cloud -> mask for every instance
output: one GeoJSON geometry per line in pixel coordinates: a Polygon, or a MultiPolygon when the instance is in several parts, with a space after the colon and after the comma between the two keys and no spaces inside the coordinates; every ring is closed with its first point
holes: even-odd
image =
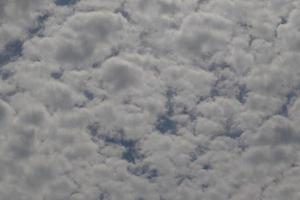
{"type": "Polygon", "coordinates": [[[259,144],[263,144],[278,145],[283,144],[298,143],[300,138],[298,131],[291,122],[290,122],[286,119],[280,116],[274,116],[274,117],[265,122],[262,126],[258,133],[258,138],[256,138],[256,142],[255,143],[259,144]]]}
{"type": "Polygon", "coordinates": [[[193,55],[193,56],[202,58],[211,56],[220,51],[226,49],[227,45],[231,38],[231,22],[225,19],[220,16],[215,15],[206,13],[196,14],[193,13],[185,18],[180,28],[177,38],[177,42],[178,48],[184,52],[188,55],[193,55]]]}
{"type": "Polygon", "coordinates": [[[125,91],[130,88],[134,87],[135,88],[142,84],[142,72],[136,67],[132,66],[132,64],[117,58],[112,58],[104,63],[102,67],[102,71],[100,72],[102,76],[102,80],[104,85],[104,88],[106,84],[109,91],[118,92],[125,91]]]}
{"type": "Polygon", "coordinates": [[[13,116],[14,111],[13,110],[10,105],[6,103],[7,102],[1,100],[0,103],[0,123],[2,127],[5,127],[11,119],[13,116]]]}
{"type": "Polygon", "coordinates": [[[18,1],[0,0],[0,199],[32,200],[120,200],[142,200],[205,199],[209,200],[228,199],[238,200],[299,199],[299,159],[298,146],[300,139],[298,123],[300,106],[299,93],[300,80],[298,43],[299,21],[299,3],[289,0],[284,2],[277,0],[257,1],[223,1],[219,0],[199,1],[143,0],[109,1],[86,0],[18,1]]]}
{"type": "Polygon", "coordinates": [[[0,0],[0,18],[1,16],[0,25],[0,49],[2,50],[6,44],[17,39],[22,40],[26,38],[28,34],[28,30],[34,25],[35,18],[37,18],[40,14],[45,13],[47,9],[51,8],[51,1],[46,1],[26,0],[21,2],[16,0],[10,1],[4,0],[0,0]]]}
{"type": "Polygon", "coordinates": [[[28,57],[35,60],[38,59],[44,59],[59,64],[73,66],[80,66],[87,62],[91,64],[98,62],[102,62],[110,53],[112,48],[116,48],[116,41],[120,39],[120,35],[117,34],[122,28],[124,21],[121,16],[103,11],[94,11],[96,12],[80,13],[75,14],[69,17],[62,27],[62,28],[53,33],[51,30],[49,37],[45,38],[36,38],[24,44],[24,54],[28,57]],[[37,51],[37,49],[44,49],[41,51],[37,51]]]}

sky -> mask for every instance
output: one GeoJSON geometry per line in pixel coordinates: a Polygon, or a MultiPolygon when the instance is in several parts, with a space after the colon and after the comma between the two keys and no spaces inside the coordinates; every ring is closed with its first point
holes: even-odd
{"type": "Polygon", "coordinates": [[[300,0],[88,0],[0,0],[0,200],[226,200],[300,200],[300,167],[300,7],[300,0]]]}

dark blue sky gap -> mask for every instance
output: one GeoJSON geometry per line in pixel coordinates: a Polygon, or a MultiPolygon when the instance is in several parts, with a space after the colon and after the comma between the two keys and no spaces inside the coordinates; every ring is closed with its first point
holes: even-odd
{"type": "Polygon", "coordinates": [[[100,139],[100,138],[104,140],[106,144],[113,144],[123,146],[125,149],[122,156],[122,159],[129,161],[127,162],[135,163],[137,159],[141,158],[143,156],[138,152],[137,145],[137,141],[135,140],[127,139],[122,137],[120,138],[118,137],[102,136],[99,137],[97,134],[98,134],[98,125],[96,124],[92,124],[87,127],[87,128],[89,131],[92,138],[96,138],[100,139]]]}
{"type": "Polygon", "coordinates": [[[150,168],[149,165],[142,165],[144,166],[132,167],[134,168],[130,167],[129,166],[128,170],[130,173],[135,175],[136,176],[141,176],[151,181],[152,180],[153,180],[159,176],[159,173],[157,169],[150,168]]]}
{"type": "Polygon", "coordinates": [[[279,114],[286,117],[288,116],[288,107],[291,103],[293,98],[295,98],[297,96],[296,92],[292,91],[290,91],[286,96],[286,100],[284,104],[281,107],[278,114],[279,114]]]}
{"type": "Polygon", "coordinates": [[[56,5],[61,6],[65,6],[72,5],[76,4],[79,0],[56,0],[55,3],[56,5]]]}
{"type": "Polygon", "coordinates": [[[125,151],[123,153],[122,158],[128,161],[129,162],[135,163],[136,159],[138,159],[140,156],[136,148],[137,141],[133,140],[126,139],[120,138],[122,139],[115,138],[111,138],[107,137],[104,139],[106,143],[110,143],[120,145],[124,147],[125,149],[125,151]]]}
{"type": "Polygon", "coordinates": [[[166,105],[166,113],[158,118],[156,125],[156,128],[159,132],[163,133],[172,132],[170,133],[175,133],[177,128],[176,123],[172,118],[171,118],[174,112],[173,99],[176,94],[176,93],[173,89],[169,88],[166,93],[167,100],[166,105]]]}
{"type": "Polygon", "coordinates": [[[22,55],[23,46],[23,42],[22,41],[17,39],[18,40],[15,40],[11,41],[6,44],[3,52],[0,52],[0,67],[5,64],[18,57],[22,55]]]}
{"type": "Polygon", "coordinates": [[[44,30],[44,25],[45,21],[49,18],[49,14],[43,14],[45,15],[38,16],[37,19],[37,24],[36,26],[29,29],[29,33],[32,35],[38,34],[43,28],[44,30]]]}

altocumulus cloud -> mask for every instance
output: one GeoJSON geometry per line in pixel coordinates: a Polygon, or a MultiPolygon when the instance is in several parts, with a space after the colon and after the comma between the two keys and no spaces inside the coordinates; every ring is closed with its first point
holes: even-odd
{"type": "Polygon", "coordinates": [[[295,0],[282,1],[278,0],[191,0],[187,1],[173,0],[100,0],[0,0],[0,200],[178,200],[184,199],[193,200],[203,199],[208,200],[299,200],[300,168],[299,164],[300,122],[300,44],[299,29],[300,3],[295,0]]]}

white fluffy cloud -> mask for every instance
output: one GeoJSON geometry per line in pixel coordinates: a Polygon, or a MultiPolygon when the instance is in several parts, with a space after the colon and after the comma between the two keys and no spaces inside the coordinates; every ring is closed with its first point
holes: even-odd
{"type": "Polygon", "coordinates": [[[228,43],[231,39],[232,23],[228,20],[215,14],[205,13],[192,13],[184,19],[179,31],[177,41],[178,49],[185,51],[187,56],[192,55],[196,57],[203,57],[203,58],[211,56],[219,51],[226,51],[228,43]]]}
{"type": "Polygon", "coordinates": [[[293,0],[284,1],[274,0],[259,1],[219,0],[182,1],[178,0],[128,0],[122,1],[100,0],[62,0],[36,1],[0,0],[0,200],[84,200],[173,200],[190,199],[225,200],[279,200],[283,199],[298,200],[300,196],[297,186],[300,182],[299,153],[300,131],[298,125],[300,121],[299,14],[300,4],[293,0]]]}

